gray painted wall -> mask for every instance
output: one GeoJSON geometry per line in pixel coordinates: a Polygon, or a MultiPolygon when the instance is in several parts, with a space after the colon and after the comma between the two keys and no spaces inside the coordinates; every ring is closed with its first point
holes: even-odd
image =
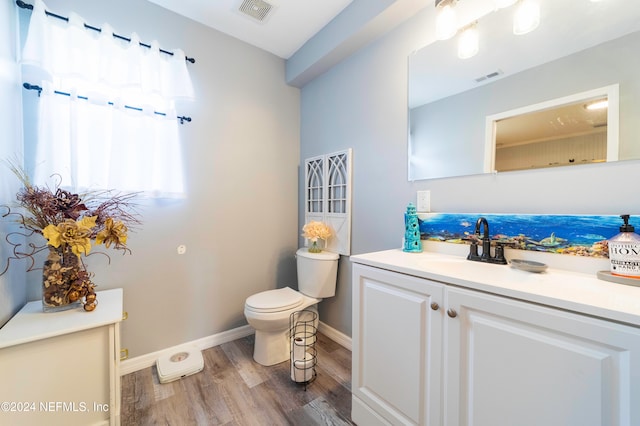
{"type": "MultiPolygon", "coordinates": [[[[81,0],[49,0],[45,3],[52,12],[65,15],[74,10],[90,24],[98,26],[108,21],[119,34],[138,33],[142,41],[158,40],[163,49],[181,48],[197,61],[189,66],[197,98],[195,102],[178,106],[179,114],[193,117],[193,122],[181,126],[188,193],[186,200],[148,202],[140,207],[144,226],[129,237],[132,256],[111,255],[111,265],[98,256],[88,259],[99,290],[123,287],[128,320],[122,323],[122,347],[133,357],[245,325],[243,310],[246,297],[257,292],[287,285],[296,286],[294,255],[298,242],[297,217],[297,183],[299,152],[299,89],[285,85],[285,60],[142,0],[85,1],[81,0]],[[187,254],[179,256],[175,249],[181,244],[187,245],[187,254]]],[[[40,274],[36,272],[28,274],[29,300],[40,298],[40,274]]],[[[32,127],[32,112],[25,106],[25,122],[32,127]]],[[[34,92],[25,92],[25,105],[34,92]]],[[[3,34],[11,32],[3,26],[3,34]]]]}
{"type": "MultiPolygon", "coordinates": [[[[416,16],[385,36],[359,51],[303,87],[301,101],[301,160],[308,157],[349,147],[353,147],[353,195],[352,254],[400,247],[404,229],[403,216],[407,203],[416,201],[416,190],[430,190],[432,211],[457,212],[619,214],[623,213],[640,214],[640,206],[633,178],[638,173],[640,161],[633,161],[566,168],[408,182],[407,175],[407,56],[429,38],[420,16],[416,16]]],[[[349,259],[342,257],[340,264],[338,289],[335,297],[321,302],[320,320],[347,334],[351,335],[351,288],[349,259]]],[[[299,205],[299,221],[303,218],[303,204],[299,205]]]]}
{"type": "MultiPolygon", "coordinates": [[[[3,2],[0,6],[0,26],[3,30],[0,40],[0,129],[2,129],[2,138],[0,142],[0,159],[13,159],[22,157],[22,137],[20,108],[21,102],[20,75],[16,60],[17,51],[16,42],[17,12],[12,2],[3,2]]],[[[25,272],[19,268],[12,268],[0,277],[0,327],[25,304],[26,299],[25,272]]],[[[0,204],[10,204],[15,198],[15,193],[19,186],[15,181],[12,174],[4,164],[0,163],[0,204]]],[[[16,230],[15,226],[5,220],[0,220],[0,273],[5,267],[5,262],[9,255],[11,248],[6,242],[5,235],[16,230]]],[[[0,215],[6,214],[6,210],[0,209],[0,215]]]]}

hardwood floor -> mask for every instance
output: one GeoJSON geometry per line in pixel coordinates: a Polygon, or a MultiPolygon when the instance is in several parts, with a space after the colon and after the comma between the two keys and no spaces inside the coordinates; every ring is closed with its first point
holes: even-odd
{"type": "Polygon", "coordinates": [[[260,426],[293,425],[297,426],[328,425],[354,425],[350,420],[351,404],[351,352],[318,332],[317,348],[318,352],[317,378],[306,387],[291,381],[288,361],[271,367],[264,367],[252,360],[253,335],[202,351],[205,364],[203,372],[172,382],[163,384],[159,383],[155,366],[122,376],[121,425],[149,425],[217,425],[260,426]]]}

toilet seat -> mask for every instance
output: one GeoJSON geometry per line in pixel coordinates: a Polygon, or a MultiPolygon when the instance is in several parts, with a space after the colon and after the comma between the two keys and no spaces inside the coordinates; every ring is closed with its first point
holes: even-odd
{"type": "Polygon", "coordinates": [[[286,286],[285,288],[270,290],[258,293],[251,296],[246,299],[246,307],[252,311],[262,313],[268,313],[279,312],[289,310],[301,305],[303,302],[303,296],[298,292],[286,286]]]}

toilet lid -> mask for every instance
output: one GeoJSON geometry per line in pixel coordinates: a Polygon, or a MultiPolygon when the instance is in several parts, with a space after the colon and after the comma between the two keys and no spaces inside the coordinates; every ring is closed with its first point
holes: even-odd
{"type": "Polygon", "coordinates": [[[247,298],[246,302],[246,306],[254,311],[265,312],[278,312],[294,308],[302,304],[303,298],[301,294],[294,290],[288,287],[279,289],[269,290],[255,294],[247,298]]]}

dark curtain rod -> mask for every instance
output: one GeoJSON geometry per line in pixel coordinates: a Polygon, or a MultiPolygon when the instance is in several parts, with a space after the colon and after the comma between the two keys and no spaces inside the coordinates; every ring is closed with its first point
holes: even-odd
{"type": "MultiPolygon", "coordinates": [[[[28,90],[34,90],[38,91],[38,95],[39,97],[43,89],[40,86],[27,83],[23,83],[23,87],[28,90]]],[[[180,124],[184,124],[184,122],[191,122],[193,118],[186,116],[180,116],[176,117],[180,120],[180,124]]],[[[139,111],[143,111],[142,108],[125,105],[124,104],[124,108],[139,111]]],[[[71,97],[70,93],[58,91],[57,90],[53,93],[57,94],[71,97]]],[[[158,112],[154,111],[154,114],[164,116],[166,116],[166,113],[158,112]]],[[[77,98],[85,100],[88,100],[88,98],[84,96],[79,96],[78,94],[77,98]]],[[[112,102],[108,102],[108,104],[113,106],[115,104],[112,102]]]]}
{"type": "MultiPolygon", "coordinates": [[[[21,0],[17,0],[16,3],[20,8],[33,10],[34,5],[28,4],[21,0]]],[[[64,16],[59,15],[45,10],[46,15],[52,17],[63,20],[67,22],[69,21],[69,18],[64,16]]],[[[98,32],[102,32],[102,28],[92,26],[84,23],[84,27],[98,32]]],[[[132,42],[130,38],[113,33],[113,37],[130,42],[132,42]]],[[[175,53],[161,49],[160,48],[160,52],[170,55],[174,55],[175,53]]],[[[195,59],[184,56],[188,62],[195,63],[195,59]]],[[[144,47],[151,48],[151,45],[140,42],[139,44],[144,47]]]]}

